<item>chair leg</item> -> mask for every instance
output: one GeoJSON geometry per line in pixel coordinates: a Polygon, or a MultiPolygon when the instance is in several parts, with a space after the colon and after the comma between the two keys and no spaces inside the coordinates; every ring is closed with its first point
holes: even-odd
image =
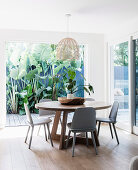
{"type": "Polygon", "coordinates": [[[28,136],[30,130],[30,126],[29,125],[27,132],[25,140],[25,144],[26,143],[28,136]]]}
{"type": "Polygon", "coordinates": [[[52,148],[53,147],[53,143],[52,140],[49,128],[49,124],[45,124],[47,125],[48,133],[50,140],[52,148]]]}
{"type": "Polygon", "coordinates": [[[96,155],[98,155],[98,153],[96,145],[95,138],[92,130],[91,133],[92,141],[93,143],[96,155]]]}
{"type": "Polygon", "coordinates": [[[113,139],[113,135],[112,130],[111,123],[109,123],[110,130],[112,139],[113,139]]]}
{"type": "Polygon", "coordinates": [[[60,120],[59,118],[60,122],[61,126],[62,125],[62,121],[60,116],[60,120]]]}
{"type": "Polygon", "coordinates": [[[34,126],[32,126],[31,136],[30,137],[29,148],[30,150],[32,139],[33,134],[34,126]]]}
{"type": "Polygon", "coordinates": [[[66,148],[68,148],[68,145],[70,136],[71,130],[69,130],[67,139],[66,144],[66,148]]]}
{"type": "Polygon", "coordinates": [[[98,132],[97,136],[99,136],[99,134],[101,122],[99,120],[98,128],[98,132]]]}
{"type": "Polygon", "coordinates": [[[88,132],[86,132],[86,142],[87,148],[89,146],[88,139],[88,132]]]}
{"type": "MultiPolygon", "coordinates": [[[[48,141],[50,139],[49,132],[48,134],[48,141]]],[[[48,126],[50,130],[50,122],[48,125],[48,126]]]]}
{"type": "Polygon", "coordinates": [[[116,130],[115,124],[113,122],[113,126],[116,138],[118,145],[119,143],[119,142],[116,130]]]}
{"type": "Polygon", "coordinates": [[[37,135],[38,136],[40,131],[41,125],[40,125],[38,130],[37,135]]]}
{"type": "Polygon", "coordinates": [[[47,142],[47,138],[46,127],[44,123],[44,127],[45,139],[47,142]]]}
{"type": "Polygon", "coordinates": [[[75,146],[76,136],[76,132],[74,132],[73,142],[72,151],[72,157],[74,157],[74,152],[75,146]]]}

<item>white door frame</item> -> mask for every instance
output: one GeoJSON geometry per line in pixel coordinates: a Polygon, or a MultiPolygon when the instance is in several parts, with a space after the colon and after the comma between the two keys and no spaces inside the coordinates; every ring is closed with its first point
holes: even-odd
{"type": "MultiPolygon", "coordinates": [[[[113,101],[112,88],[113,90],[113,60],[111,58],[111,54],[110,47],[113,45],[127,41],[128,41],[128,62],[129,60],[128,67],[129,67],[128,70],[129,90],[129,114],[130,128],[130,132],[135,134],[138,135],[138,126],[135,125],[136,112],[135,107],[136,107],[135,98],[135,62],[134,49],[134,45],[133,41],[137,39],[138,39],[138,32],[134,33],[135,34],[130,35],[124,39],[121,39],[108,44],[108,60],[110,64],[109,65],[109,72],[108,77],[109,83],[108,81],[110,91],[110,95],[109,97],[110,101],[113,101]]],[[[118,125],[120,126],[119,123],[118,125]]],[[[123,129],[125,129],[124,127],[123,129]]]]}
{"type": "Polygon", "coordinates": [[[135,74],[136,70],[135,63],[134,48],[134,44],[133,41],[137,39],[138,39],[138,33],[136,33],[132,38],[131,36],[130,42],[131,48],[130,52],[131,60],[130,62],[132,66],[131,71],[131,83],[130,83],[132,87],[131,92],[132,93],[131,98],[131,107],[132,105],[131,112],[131,121],[132,133],[136,134],[137,136],[138,134],[138,125],[137,127],[135,123],[136,115],[136,105],[135,96],[136,98],[135,93],[135,88],[136,90],[135,83],[135,74]]]}
{"type": "MultiPolygon", "coordinates": [[[[108,73],[108,77],[109,83],[108,81],[110,91],[109,94],[109,98],[110,102],[112,102],[113,104],[114,98],[113,94],[112,92],[114,88],[114,75],[113,62],[113,58],[111,58],[111,46],[115,45],[128,41],[128,61],[130,61],[130,39],[129,37],[125,37],[125,38],[119,40],[113,41],[109,43],[108,44],[108,60],[109,66],[108,71],[109,69],[108,73]]],[[[131,69],[130,67],[130,63],[128,63],[128,72],[129,76],[128,74],[129,88],[129,119],[130,125],[129,127],[124,124],[123,124],[119,122],[117,123],[117,127],[119,127],[120,128],[128,131],[131,132],[131,128],[132,126],[131,122],[130,105],[130,95],[131,97],[130,90],[130,74],[129,74],[131,69]]]]}

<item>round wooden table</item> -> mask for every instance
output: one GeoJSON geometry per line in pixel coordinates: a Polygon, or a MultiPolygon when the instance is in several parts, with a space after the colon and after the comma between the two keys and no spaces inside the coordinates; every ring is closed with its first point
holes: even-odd
{"type": "MultiPolygon", "coordinates": [[[[56,115],[55,116],[53,125],[51,135],[53,140],[60,140],[59,150],[65,148],[66,130],[67,121],[67,117],[69,112],[73,112],[78,108],[92,107],[96,110],[100,110],[110,108],[111,106],[111,104],[103,102],[97,101],[87,101],[82,105],[62,105],[57,101],[47,101],[49,102],[44,102],[36,104],[35,107],[37,109],[45,110],[49,110],[56,111],[56,115]],[[62,111],[63,115],[61,130],[61,134],[59,135],[57,134],[57,130],[61,114],[62,111]]],[[[85,143],[85,138],[82,138],[78,137],[77,139],[76,137],[76,142],[85,143]]],[[[97,136],[97,132],[95,130],[95,133],[94,133],[97,146],[99,146],[99,141],[97,136]]]]}

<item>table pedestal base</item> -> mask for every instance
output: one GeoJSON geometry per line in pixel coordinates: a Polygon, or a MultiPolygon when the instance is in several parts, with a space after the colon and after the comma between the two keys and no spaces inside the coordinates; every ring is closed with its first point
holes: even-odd
{"type": "MultiPolygon", "coordinates": [[[[78,135],[76,136],[76,140],[75,144],[77,145],[78,144],[82,144],[86,145],[86,138],[84,137],[82,137],[78,135]]],[[[66,147],[67,135],[65,135],[65,140],[62,144],[62,145],[59,146],[59,149],[66,149],[66,147]]],[[[61,137],[61,135],[59,134],[57,134],[54,136],[55,137],[51,139],[60,141],[61,137]]],[[[73,137],[71,136],[70,135],[68,146],[72,146],[73,141],[73,137]]],[[[93,143],[91,138],[88,138],[88,144],[93,146],[93,143]]],[[[96,146],[100,146],[99,141],[98,139],[97,141],[97,137],[95,138],[96,146]]]]}
{"type": "MultiPolygon", "coordinates": [[[[64,111],[63,113],[63,117],[61,125],[61,135],[57,134],[57,131],[60,118],[61,114],[61,111],[57,111],[55,116],[53,125],[51,135],[53,140],[58,140],[60,141],[59,148],[60,149],[65,149],[65,145],[67,137],[66,133],[67,117],[69,112],[68,111],[64,111]]],[[[76,145],[77,143],[86,144],[86,138],[78,136],[76,136],[76,145]]],[[[94,131],[95,141],[97,146],[101,145],[99,143],[99,142],[98,138],[97,133],[98,132],[94,131]]],[[[92,144],[92,139],[88,138],[89,145],[90,144],[92,144]]],[[[70,145],[72,142],[72,138],[70,138],[69,143],[70,145]]]]}

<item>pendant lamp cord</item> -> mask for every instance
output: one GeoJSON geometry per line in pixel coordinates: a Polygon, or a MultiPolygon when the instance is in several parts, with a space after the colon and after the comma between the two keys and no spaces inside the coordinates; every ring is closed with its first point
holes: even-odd
{"type": "Polygon", "coordinates": [[[66,14],[67,20],[67,37],[69,37],[69,19],[71,16],[71,14],[66,14]]]}

